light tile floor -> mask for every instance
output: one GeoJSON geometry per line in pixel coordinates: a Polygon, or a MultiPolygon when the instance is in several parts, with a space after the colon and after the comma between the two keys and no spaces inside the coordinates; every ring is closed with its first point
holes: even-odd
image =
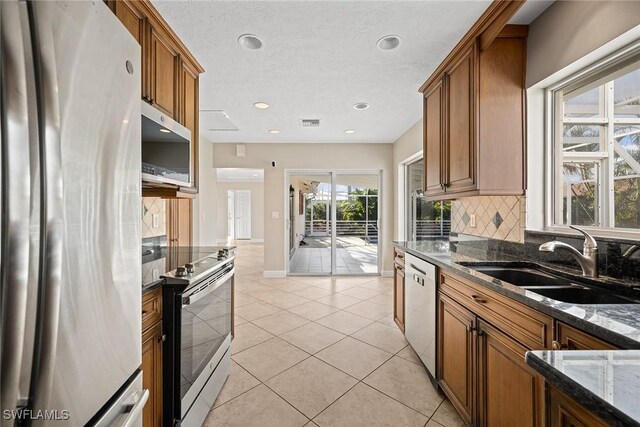
{"type": "Polygon", "coordinates": [[[227,426],[349,426],[403,426],[456,427],[465,425],[449,402],[433,388],[423,366],[394,323],[392,316],[392,279],[376,277],[299,277],[280,279],[263,279],[263,244],[241,243],[238,249],[236,281],[236,336],[232,344],[232,364],[231,373],[204,424],[208,427],[227,426]]]}
{"type": "MultiPolygon", "coordinates": [[[[338,274],[371,274],[378,272],[378,249],[377,244],[367,244],[359,237],[342,236],[337,238],[338,242],[336,250],[336,270],[338,274]]],[[[329,246],[324,247],[322,242],[326,242],[327,238],[318,238],[308,237],[304,240],[311,242],[311,247],[300,246],[296,250],[290,260],[289,270],[292,274],[331,274],[331,250],[329,246]],[[322,241],[318,244],[315,240],[322,241]]]]}

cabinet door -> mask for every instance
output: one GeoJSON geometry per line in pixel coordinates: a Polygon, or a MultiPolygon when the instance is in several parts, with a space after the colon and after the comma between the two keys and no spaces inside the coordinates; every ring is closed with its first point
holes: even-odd
{"type": "Polygon", "coordinates": [[[151,77],[151,87],[150,102],[173,118],[176,110],[177,56],[177,51],[164,38],[164,36],[152,27],[150,35],[150,58],[149,69],[151,77]]]}
{"type": "Polygon", "coordinates": [[[447,72],[445,85],[447,94],[446,99],[446,119],[447,125],[445,133],[445,143],[446,175],[445,184],[448,192],[462,192],[476,189],[475,168],[476,160],[475,145],[476,141],[475,134],[475,89],[476,72],[475,61],[476,55],[474,46],[464,53],[460,58],[447,72]]]}
{"type": "Polygon", "coordinates": [[[191,215],[192,211],[191,204],[191,199],[167,199],[166,207],[167,223],[167,239],[169,246],[178,246],[187,247],[191,246],[191,215]]]}
{"type": "Polygon", "coordinates": [[[443,102],[443,84],[441,79],[431,89],[425,93],[424,104],[424,145],[423,149],[424,165],[424,192],[426,196],[432,196],[444,193],[443,178],[443,128],[442,124],[443,102]]]}
{"type": "Polygon", "coordinates": [[[135,5],[135,2],[131,2],[122,0],[113,1],[113,11],[117,17],[141,46],[141,62],[142,70],[140,70],[142,78],[141,92],[141,96],[144,100],[149,98],[148,77],[148,37],[149,24],[143,13],[141,13],[135,5]]]}
{"type": "Polygon", "coordinates": [[[539,374],[526,364],[524,357],[528,349],[497,329],[481,321],[478,327],[478,402],[479,406],[478,411],[479,424],[485,426],[508,426],[531,427],[544,425],[544,380],[539,374]]]}
{"type": "Polygon", "coordinates": [[[394,277],[394,320],[399,327],[404,333],[405,325],[405,320],[404,309],[405,299],[404,295],[405,285],[405,272],[403,267],[395,263],[394,268],[395,272],[394,277]]]}
{"type": "Polygon", "coordinates": [[[572,327],[561,322],[556,322],[556,338],[553,344],[553,349],[558,350],[611,350],[618,348],[610,344],[572,327]]]}
{"type": "Polygon", "coordinates": [[[187,247],[191,246],[191,199],[176,199],[177,205],[177,230],[178,246],[187,247]]]}
{"type": "Polygon", "coordinates": [[[186,63],[182,62],[180,72],[180,92],[179,96],[180,102],[180,122],[191,131],[191,182],[197,187],[199,146],[198,141],[198,99],[199,81],[197,72],[193,71],[186,63]]]}
{"type": "Polygon", "coordinates": [[[143,372],[143,388],[149,390],[150,394],[149,398],[143,410],[143,427],[160,427],[162,423],[162,322],[160,321],[150,328],[143,332],[142,339],[142,364],[141,368],[143,372]]]}
{"type": "Polygon", "coordinates": [[[582,406],[554,387],[550,386],[548,392],[549,418],[549,427],[603,427],[607,425],[600,419],[592,414],[582,406]]]}
{"type": "Polygon", "coordinates": [[[440,293],[439,297],[438,322],[438,359],[439,383],[445,393],[467,424],[471,423],[475,397],[473,391],[473,378],[474,342],[472,332],[475,326],[475,316],[457,303],[440,293]]]}

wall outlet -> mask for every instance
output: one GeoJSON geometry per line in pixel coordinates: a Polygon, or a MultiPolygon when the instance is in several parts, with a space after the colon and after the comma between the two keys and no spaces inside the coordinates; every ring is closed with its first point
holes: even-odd
{"type": "Polygon", "coordinates": [[[159,270],[156,268],[155,267],[152,271],[152,280],[154,280],[154,281],[159,279],[159,270]]]}
{"type": "Polygon", "coordinates": [[[159,226],[159,214],[152,214],[152,228],[158,228],[159,226]]]}
{"type": "Polygon", "coordinates": [[[273,211],[271,214],[272,219],[278,219],[279,217],[279,212],[277,211],[273,211]]]}
{"type": "Polygon", "coordinates": [[[476,226],[476,216],[475,214],[471,214],[470,217],[470,227],[475,228],[476,226]]]}

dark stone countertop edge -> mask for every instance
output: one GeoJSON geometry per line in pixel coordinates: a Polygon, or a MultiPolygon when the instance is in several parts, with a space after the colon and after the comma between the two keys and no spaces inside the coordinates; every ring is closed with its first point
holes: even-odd
{"type": "Polygon", "coordinates": [[[555,368],[539,357],[534,352],[528,351],[525,356],[526,363],[542,375],[547,381],[566,394],[613,426],[640,426],[640,422],[632,418],[611,404],[589,390],[573,379],[565,375],[559,370],[555,368]]]}
{"type": "Polygon", "coordinates": [[[145,284],[142,288],[142,293],[143,295],[157,288],[161,287],[163,282],[164,282],[164,279],[160,279],[155,281],[148,284],[145,284]]]}
{"type": "Polygon", "coordinates": [[[444,254],[439,256],[429,254],[411,249],[404,245],[404,242],[392,241],[393,245],[406,252],[437,266],[438,267],[452,272],[498,293],[528,306],[586,332],[620,347],[624,349],[640,349],[640,343],[634,339],[620,334],[603,327],[579,318],[570,314],[541,303],[524,295],[509,290],[503,287],[490,282],[470,273],[471,268],[453,262],[449,263],[444,261],[443,258],[449,260],[449,256],[444,254]]]}

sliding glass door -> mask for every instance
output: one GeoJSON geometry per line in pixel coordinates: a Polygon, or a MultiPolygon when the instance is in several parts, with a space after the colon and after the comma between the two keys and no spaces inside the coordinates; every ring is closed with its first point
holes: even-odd
{"type": "Polygon", "coordinates": [[[380,225],[379,217],[380,173],[353,173],[341,171],[337,173],[333,172],[306,174],[292,173],[288,175],[290,190],[294,195],[288,199],[296,205],[298,215],[294,215],[287,226],[289,241],[295,242],[289,254],[289,274],[322,275],[349,275],[378,274],[380,270],[379,263],[379,247],[380,225]]]}

